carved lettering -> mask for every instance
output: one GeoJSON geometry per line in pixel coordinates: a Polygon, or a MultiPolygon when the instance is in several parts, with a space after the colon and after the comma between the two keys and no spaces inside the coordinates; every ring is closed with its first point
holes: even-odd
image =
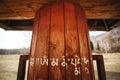
{"type": "Polygon", "coordinates": [[[40,64],[43,65],[45,65],[45,63],[48,67],[48,59],[46,58],[41,58],[40,60],[40,64]]]}
{"type": "MultiPolygon", "coordinates": [[[[61,65],[62,67],[66,67],[67,69],[68,65],[67,67],[67,62],[70,62],[71,65],[75,66],[74,74],[77,75],[81,74],[80,73],[80,67],[76,67],[80,64],[81,64],[81,60],[83,60],[84,64],[88,64],[89,62],[89,60],[85,57],[83,57],[80,61],[80,58],[78,56],[74,58],[70,58],[66,59],[65,56],[61,56],[63,57],[61,59],[55,58],[49,58],[49,59],[45,56],[42,57],[44,58],[30,58],[30,65],[33,66],[35,65],[33,64],[40,65],[44,65],[48,66],[48,61],[50,64],[50,65],[54,67],[57,66],[61,65]],[[60,64],[59,62],[60,59],[60,64]]],[[[84,67],[86,68],[84,69],[87,74],[89,74],[89,70],[88,67],[84,67]]]]}
{"type": "Polygon", "coordinates": [[[79,75],[80,73],[80,66],[79,68],[75,67],[75,72],[74,70],[75,75],[79,75]]]}
{"type": "Polygon", "coordinates": [[[65,67],[66,65],[67,67],[66,59],[65,61],[65,56],[62,56],[62,59],[61,66],[65,67]]]}
{"type": "Polygon", "coordinates": [[[35,61],[34,62],[34,58],[30,58],[30,66],[33,66],[35,61]]]}
{"type": "Polygon", "coordinates": [[[58,66],[58,60],[60,59],[55,59],[53,58],[51,62],[51,66],[58,66]]]}

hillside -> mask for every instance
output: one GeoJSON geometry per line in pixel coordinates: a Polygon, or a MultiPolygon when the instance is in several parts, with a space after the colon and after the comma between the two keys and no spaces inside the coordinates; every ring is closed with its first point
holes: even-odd
{"type": "Polygon", "coordinates": [[[94,50],[98,50],[108,52],[120,52],[120,26],[118,27],[117,27],[108,32],[102,34],[94,37],[91,37],[91,41],[93,44],[94,50]]]}

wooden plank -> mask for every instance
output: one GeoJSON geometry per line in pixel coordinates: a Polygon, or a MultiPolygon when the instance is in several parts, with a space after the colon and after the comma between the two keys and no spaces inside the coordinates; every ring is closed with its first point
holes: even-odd
{"type": "Polygon", "coordinates": [[[12,4],[7,4],[7,8],[8,6],[12,11],[16,12],[23,11],[35,11],[39,9],[41,6],[42,8],[42,5],[38,3],[17,3],[19,2],[12,4]]]}
{"type": "MultiPolygon", "coordinates": [[[[43,5],[47,4],[53,1],[56,1],[54,0],[21,0],[23,1],[19,0],[3,0],[5,1],[1,1],[0,6],[0,17],[1,21],[3,19],[33,19],[34,15],[36,10],[43,5]],[[2,5],[4,4],[5,6],[2,5]]],[[[96,18],[94,19],[103,18],[103,19],[106,18],[119,19],[120,17],[120,7],[119,9],[120,4],[120,0],[110,0],[112,1],[106,0],[94,0],[90,1],[86,0],[80,0],[80,3],[81,5],[84,9],[86,13],[87,18],[91,19],[96,18]]]]}
{"type": "Polygon", "coordinates": [[[93,60],[96,60],[97,65],[98,75],[99,80],[106,80],[106,75],[105,71],[104,60],[102,55],[93,55],[93,60]]]}
{"type": "Polygon", "coordinates": [[[90,75],[92,80],[95,80],[95,75],[93,63],[92,55],[92,51],[90,41],[90,36],[88,30],[89,32],[88,27],[87,20],[84,14],[85,19],[84,17],[83,20],[84,21],[86,28],[85,26],[86,34],[86,42],[88,46],[87,45],[88,56],[89,62],[87,63],[91,66],[88,67],[90,68],[89,71],[91,72],[90,75]]]}
{"type": "Polygon", "coordinates": [[[75,8],[73,4],[69,3],[64,3],[64,12],[65,16],[64,14],[65,18],[65,32],[66,44],[65,42],[66,46],[65,45],[66,49],[65,47],[66,51],[66,61],[68,65],[66,67],[66,80],[81,80],[81,77],[80,64],[77,64],[79,58],[80,58],[79,51],[79,46],[78,42],[77,29],[76,19],[75,8]],[[77,62],[75,62],[75,58],[77,61],[77,62]],[[76,72],[77,71],[79,72],[76,72]]]}
{"type": "Polygon", "coordinates": [[[50,47],[49,60],[50,58],[49,67],[49,80],[66,80],[65,77],[66,76],[65,73],[65,67],[61,66],[62,61],[62,57],[65,56],[64,53],[64,24],[63,9],[63,4],[59,3],[55,3],[57,4],[53,4],[51,7],[51,26],[50,41],[50,47]],[[55,65],[53,63],[53,59],[55,59],[56,63],[59,63],[55,65]],[[59,59],[58,61],[56,60],[59,59]]]}
{"type": "Polygon", "coordinates": [[[31,46],[29,60],[28,73],[27,79],[30,80],[34,80],[34,74],[33,76],[34,72],[34,63],[35,65],[34,58],[35,57],[34,54],[36,46],[36,43],[38,31],[37,32],[39,25],[38,26],[39,21],[39,17],[37,16],[40,16],[39,12],[36,12],[36,15],[34,20],[34,24],[35,28],[34,26],[32,35],[32,39],[31,43],[32,41],[31,46]]]}
{"type": "Polygon", "coordinates": [[[54,0],[21,0],[23,1],[19,0],[5,0],[1,2],[4,2],[6,4],[10,3],[8,4],[15,4],[12,2],[21,3],[38,3],[42,4],[47,3],[51,1],[56,1],[54,0]]]}
{"type": "Polygon", "coordinates": [[[7,12],[5,11],[12,12],[7,8],[6,7],[4,4],[0,3],[0,13],[3,12],[7,12]]]}
{"type": "MultiPolygon", "coordinates": [[[[85,10],[87,20],[88,19],[120,19],[120,13],[119,15],[120,11],[104,11],[106,10],[101,11],[97,10],[98,11],[87,11],[85,10]]],[[[35,12],[33,11],[24,11],[26,12],[22,11],[20,12],[0,12],[0,20],[12,19],[16,20],[17,18],[17,20],[26,19],[33,19],[35,14],[35,12]]]]}
{"type": "Polygon", "coordinates": [[[120,7],[120,3],[106,4],[96,4],[98,3],[94,4],[96,3],[88,4],[87,6],[87,3],[85,4],[80,5],[83,6],[84,9],[87,10],[98,11],[96,10],[100,11],[104,11],[102,10],[107,11],[119,11],[120,10],[119,5],[120,7]]]}
{"type": "Polygon", "coordinates": [[[87,11],[85,10],[86,17],[90,19],[120,19],[120,13],[119,15],[120,11],[111,11],[101,10],[91,11],[87,11]]]}
{"type": "MultiPolygon", "coordinates": [[[[106,80],[106,76],[104,63],[103,56],[101,55],[92,55],[93,60],[96,60],[97,64],[97,67],[99,75],[98,74],[99,80],[106,80]]],[[[25,63],[27,59],[28,61],[29,55],[21,55],[20,58],[18,70],[17,80],[24,80],[25,74],[25,69],[26,63],[25,63]]]]}
{"type": "Polygon", "coordinates": [[[81,68],[82,72],[81,70],[82,76],[82,80],[94,80],[93,75],[94,77],[93,72],[91,69],[91,68],[93,64],[91,64],[91,56],[88,54],[92,54],[91,53],[88,48],[89,48],[89,43],[87,43],[88,39],[86,39],[90,36],[87,35],[86,37],[87,32],[88,33],[87,27],[86,23],[87,24],[85,16],[84,11],[78,7],[76,9],[77,14],[77,18],[78,24],[77,22],[78,26],[78,30],[79,40],[80,50],[81,62],[82,68],[81,66],[82,70],[81,68]]]}
{"type": "Polygon", "coordinates": [[[81,6],[86,10],[94,10],[92,11],[97,10],[104,10],[109,11],[120,10],[119,5],[120,7],[120,1],[118,0],[107,1],[105,0],[94,0],[90,1],[80,1],[81,6]]]}
{"type": "Polygon", "coordinates": [[[19,61],[18,71],[17,76],[17,80],[24,80],[25,78],[26,65],[26,61],[27,61],[29,56],[27,55],[21,55],[19,61]]]}
{"type": "MultiPolygon", "coordinates": [[[[25,31],[29,31],[33,30],[33,26],[10,26],[7,28],[8,27],[4,27],[5,30],[16,30],[25,31]]],[[[2,28],[3,28],[3,27],[2,26],[2,28]]]]}
{"type": "Polygon", "coordinates": [[[50,19],[50,8],[49,10],[48,7],[41,9],[40,10],[38,14],[41,14],[39,15],[41,16],[37,15],[37,17],[35,19],[38,17],[40,17],[39,20],[38,18],[35,24],[37,24],[33,27],[37,27],[38,25],[38,28],[34,29],[33,33],[34,32],[38,34],[33,35],[33,39],[35,40],[31,41],[34,43],[32,43],[34,46],[30,48],[35,50],[31,50],[31,53],[30,60],[33,60],[34,65],[33,66],[31,61],[29,66],[32,67],[34,67],[29,69],[29,70],[33,70],[33,73],[29,73],[28,78],[28,80],[39,80],[37,79],[41,80],[40,79],[44,80],[48,80],[48,74],[47,76],[48,72],[48,62],[47,58],[48,59],[49,43],[49,36],[50,32],[49,34],[50,19]],[[42,13],[39,13],[41,12],[42,10],[42,13]],[[35,39],[34,37],[35,35],[35,39]],[[45,64],[44,62],[45,60],[45,64]]]}
{"type": "Polygon", "coordinates": [[[8,19],[12,20],[10,19],[14,20],[18,19],[16,20],[27,19],[33,19],[35,14],[35,12],[34,11],[30,12],[32,11],[29,12],[29,11],[25,12],[1,12],[0,15],[0,20],[4,20],[8,19]]]}
{"type": "MultiPolygon", "coordinates": [[[[46,8],[40,9],[41,10],[39,14],[40,14],[40,19],[38,20],[39,22],[38,34],[37,35],[36,47],[34,55],[35,55],[35,58],[42,59],[46,58],[46,61],[48,59],[49,55],[48,57],[49,51],[49,39],[50,31],[49,33],[50,23],[50,10],[47,6],[46,8]]],[[[42,65],[42,64],[36,62],[35,67],[36,71],[35,69],[36,74],[32,74],[35,75],[35,80],[39,80],[40,79],[44,80],[48,80],[48,75],[45,74],[48,74],[48,60],[46,63],[46,65],[42,65]]]]}

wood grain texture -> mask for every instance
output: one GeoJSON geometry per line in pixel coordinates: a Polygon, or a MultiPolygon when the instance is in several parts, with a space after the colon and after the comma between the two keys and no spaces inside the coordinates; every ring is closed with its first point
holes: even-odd
{"type": "MultiPolygon", "coordinates": [[[[103,56],[101,55],[92,55],[93,60],[96,60],[97,64],[98,74],[99,80],[106,80],[106,76],[104,63],[103,56]]],[[[17,80],[24,80],[25,77],[24,73],[25,75],[25,68],[27,59],[28,61],[29,55],[21,55],[20,57],[19,68],[18,69],[17,80]]]]}
{"type": "MultiPolygon", "coordinates": [[[[1,20],[6,19],[33,19],[34,17],[35,12],[37,11],[39,7],[43,7],[41,6],[57,1],[61,1],[59,0],[21,0],[23,1],[19,0],[4,0],[0,1],[0,18],[1,20]]],[[[119,9],[120,4],[120,0],[110,0],[112,1],[106,0],[88,0],[90,1],[86,0],[68,0],[74,2],[81,4],[81,5],[85,11],[87,18],[92,19],[97,19],[101,18],[103,19],[107,18],[118,19],[120,18],[120,7],[119,9]]]]}
{"type": "Polygon", "coordinates": [[[65,80],[65,67],[63,67],[60,65],[62,61],[61,59],[63,55],[64,56],[65,56],[64,51],[65,44],[64,43],[64,21],[63,8],[63,4],[58,3],[54,3],[56,4],[51,5],[51,27],[50,31],[51,29],[50,33],[51,31],[50,36],[50,46],[49,44],[50,48],[50,52],[49,57],[51,59],[59,59],[58,65],[56,66],[52,66],[52,61],[50,61],[49,70],[49,80],[65,80]]]}
{"type": "Polygon", "coordinates": [[[82,74],[82,80],[90,80],[90,76],[89,72],[90,74],[89,68],[90,64],[89,66],[87,62],[86,64],[84,60],[88,59],[89,58],[88,53],[89,55],[88,51],[88,47],[86,46],[88,46],[86,36],[86,30],[85,30],[87,26],[85,25],[86,23],[84,21],[84,17],[85,19],[84,14],[82,9],[79,10],[78,6],[76,10],[77,12],[77,14],[80,13],[82,14],[80,15],[77,15],[78,19],[77,17],[78,23],[78,30],[79,38],[80,52],[81,59],[81,63],[82,67],[81,65],[82,70],[81,68],[82,72],[81,70],[82,74]],[[86,71],[85,69],[86,67],[86,71]]]}
{"type": "MultiPolygon", "coordinates": [[[[36,18],[40,17],[39,18],[38,20],[37,18],[37,23],[35,20],[35,24],[37,24],[38,24],[38,28],[37,28],[32,32],[35,32],[33,36],[34,41],[33,39],[32,43],[33,42],[32,44],[34,45],[30,48],[32,49],[31,51],[31,55],[30,59],[34,59],[34,63],[33,61],[34,64],[32,69],[29,70],[33,70],[33,73],[29,73],[29,75],[28,80],[38,80],[40,79],[44,80],[48,80],[48,66],[46,65],[40,65],[40,59],[43,58],[48,58],[49,50],[49,37],[50,31],[49,33],[50,21],[50,10],[47,6],[46,8],[40,9],[40,11],[38,12],[39,16],[38,14],[36,18]],[[30,76],[30,79],[29,78],[30,76]]],[[[37,26],[35,25],[36,28],[37,26]]],[[[32,66],[31,64],[30,66],[32,66]]]]}
{"type": "Polygon", "coordinates": [[[64,14],[65,18],[65,32],[66,44],[65,42],[66,46],[66,60],[67,58],[66,63],[67,61],[68,65],[66,68],[66,80],[82,80],[80,79],[81,75],[80,74],[76,75],[75,74],[75,68],[79,68],[80,67],[80,63],[79,65],[74,65],[76,66],[72,65],[71,64],[68,60],[69,59],[75,59],[80,58],[79,51],[78,37],[77,32],[76,16],[75,7],[73,4],[69,3],[64,3],[64,10],[65,16],[64,14]]]}
{"type": "Polygon", "coordinates": [[[84,11],[83,11],[79,5],[73,3],[67,2],[59,2],[57,3],[53,3],[43,7],[39,9],[34,20],[34,26],[32,42],[31,49],[30,60],[29,65],[28,80],[94,80],[94,75],[93,66],[90,48],[90,44],[87,26],[87,24],[84,11]]]}
{"type": "Polygon", "coordinates": [[[39,17],[39,11],[37,12],[36,13],[34,21],[34,25],[35,27],[33,29],[32,38],[30,52],[30,57],[29,58],[30,62],[29,60],[28,73],[29,77],[26,78],[29,80],[35,80],[33,79],[34,77],[33,73],[34,75],[34,65],[33,67],[34,64],[32,60],[30,59],[33,58],[34,58],[34,54],[36,46],[36,43],[38,31],[35,31],[38,29],[39,25],[38,26],[39,19],[38,15],[39,17]],[[30,67],[30,65],[32,61],[32,65],[30,67]]]}

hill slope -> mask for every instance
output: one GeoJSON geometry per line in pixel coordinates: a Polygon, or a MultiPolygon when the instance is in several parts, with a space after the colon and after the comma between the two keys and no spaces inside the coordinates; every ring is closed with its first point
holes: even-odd
{"type": "Polygon", "coordinates": [[[109,52],[120,52],[120,27],[117,27],[108,32],[102,34],[95,37],[92,37],[91,39],[92,44],[93,42],[94,50],[106,51],[109,52]]]}

